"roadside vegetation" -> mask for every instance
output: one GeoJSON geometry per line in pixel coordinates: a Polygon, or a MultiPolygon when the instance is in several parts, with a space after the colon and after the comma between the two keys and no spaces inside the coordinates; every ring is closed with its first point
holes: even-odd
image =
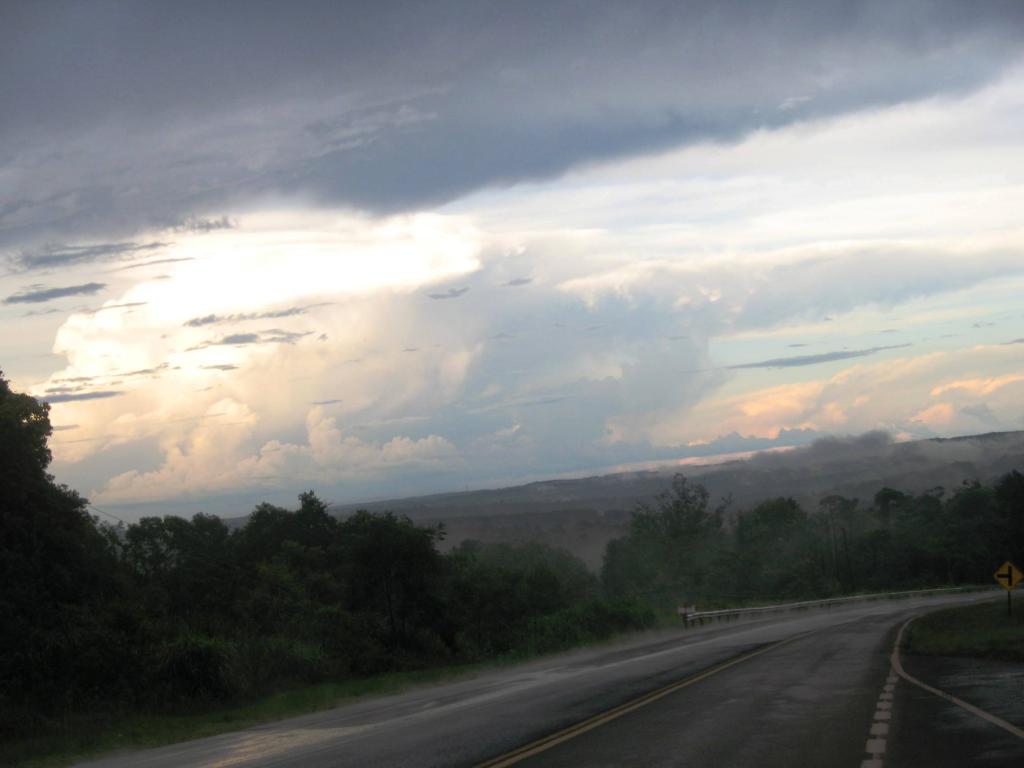
{"type": "Polygon", "coordinates": [[[445,555],[438,551],[444,528],[418,525],[404,516],[359,512],[339,521],[313,492],[302,493],[294,510],[260,503],[241,527],[231,531],[215,516],[144,518],[135,524],[112,526],[90,515],[86,500],[48,475],[49,407],[11,389],[0,379],[0,764],[193,737],[328,706],[360,693],[390,691],[489,663],[520,659],[602,641],[672,619],[677,604],[696,603],[706,607],[987,581],[995,564],[1024,552],[1024,475],[1011,472],[992,489],[976,484],[914,496],[883,488],[870,503],[831,496],[809,513],[791,499],[770,499],[747,511],[711,506],[706,489],[679,476],[659,499],[634,511],[629,534],[609,544],[601,574],[595,574],[570,553],[535,543],[517,545],[464,542],[445,555]]]}
{"type": "Polygon", "coordinates": [[[928,614],[911,622],[904,640],[904,652],[918,655],[972,657],[1006,661],[1024,662],[1024,596],[1017,593],[1012,616],[1008,616],[1005,599],[963,607],[947,609],[928,614]]]}

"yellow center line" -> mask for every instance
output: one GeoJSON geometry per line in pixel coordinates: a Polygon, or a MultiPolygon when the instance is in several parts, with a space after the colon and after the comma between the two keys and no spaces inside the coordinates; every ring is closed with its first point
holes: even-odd
{"type": "Polygon", "coordinates": [[[811,632],[806,632],[778,641],[754,651],[748,652],[653,691],[549,735],[536,740],[509,752],[479,764],[476,768],[505,768],[601,726],[679,690],[687,687],[731,667],[785,645],[808,636],[811,632]]]}

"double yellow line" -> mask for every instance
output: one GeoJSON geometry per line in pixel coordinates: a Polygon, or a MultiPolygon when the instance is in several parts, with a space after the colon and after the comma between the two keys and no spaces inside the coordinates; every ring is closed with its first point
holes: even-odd
{"type": "Polygon", "coordinates": [[[477,768],[505,768],[599,727],[666,696],[743,662],[805,637],[810,633],[803,633],[772,643],[759,649],[736,656],[731,659],[653,691],[561,730],[478,765],[477,768]]]}

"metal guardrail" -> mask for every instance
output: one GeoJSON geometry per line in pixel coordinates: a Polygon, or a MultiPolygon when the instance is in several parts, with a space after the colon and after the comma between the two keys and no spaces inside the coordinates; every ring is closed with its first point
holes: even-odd
{"type": "Polygon", "coordinates": [[[728,620],[768,613],[831,607],[835,605],[885,599],[895,599],[963,592],[982,591],[993,589],[993,587],[975,585],[971,586],[878,593],[770,605],[744,608],[715,610],[711,611],[697,611],[694,606],[679,606],[676,611],[686,626],[698,621],[701,625],[706,621],[728,620]]]}

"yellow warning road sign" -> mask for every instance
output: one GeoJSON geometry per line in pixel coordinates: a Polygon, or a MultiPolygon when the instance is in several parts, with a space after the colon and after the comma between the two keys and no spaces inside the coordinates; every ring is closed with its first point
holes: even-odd
{"type": "Polygon", "coordinates": [[[1006,590],[1011,590],[1024,578],[1024,574],[1012,563],[1007,561],[995,572],[994,577],[997,582],[1006,590]]]}

